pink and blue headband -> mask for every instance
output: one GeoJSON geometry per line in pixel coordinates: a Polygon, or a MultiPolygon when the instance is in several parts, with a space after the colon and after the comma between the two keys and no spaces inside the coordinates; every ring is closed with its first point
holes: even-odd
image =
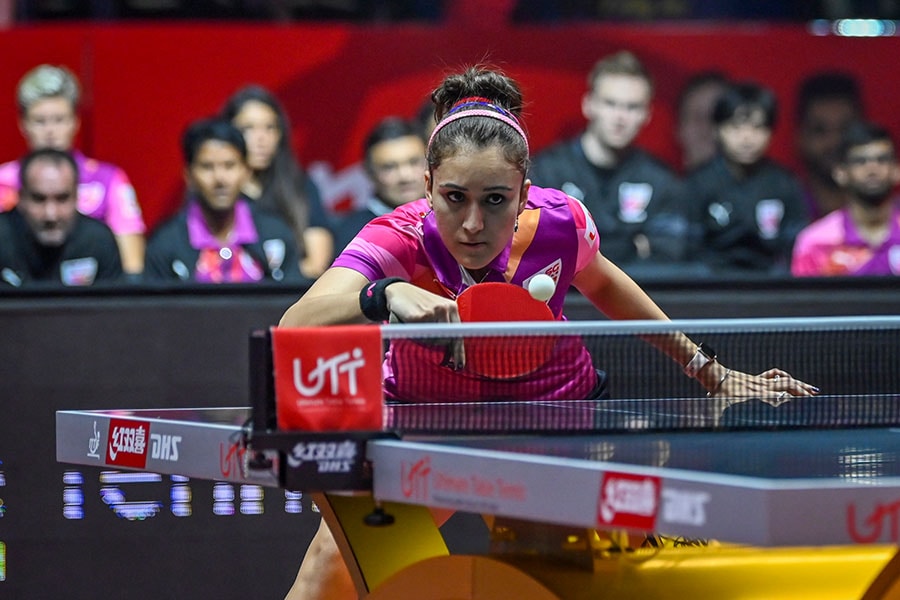
{"type": "Polygon", "coordinates": [[[427,151],[429,151],[437,133],[447,125],[462,118],[480,116],[496,119],[509,125],[522,137],[526,148],[526,154],[530,153],[527,137],[515,116],[508,111],[490,102],[484,97],[467,97],[454,104],[448,113],[435,127],[428,141],[427,151]],[[490,108],[482,108],[467,110],[460,110],[471,105],[485,106],[490,108]]]}

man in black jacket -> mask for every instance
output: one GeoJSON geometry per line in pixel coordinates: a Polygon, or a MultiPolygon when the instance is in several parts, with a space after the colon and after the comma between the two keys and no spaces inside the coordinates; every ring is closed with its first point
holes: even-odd
{"type": "Polygon", "coordinates": [[[560,189],[579,200],[589,209],[600,233],[602,254],[629,272],[658,269],[661,265],[678,265],[687,259],[688,222],[682,210],[680,181],[676,174],[659,159],[635,145],[635,140],[650,118],[653,93],[653,82],[650,74],[635,55],[626,50],[605,57],[597,62],[588,78],[588,87],[582,100],[582,112],[588,122],[584,131],[577,137],[557,143],[536,155],[528,176],[536,186],[560,189]]]}
{"type": "Polygon", "coordinates": [[[762,274],[787,274],[795,235],[809,222],[799,180],[792,172],[772,159],[768,154],[777,116],[777,99],[770,89],[754,83],[738,82],[729,86],[717,100],[712,117],[716,125],[720,151],[716,157],[688,175],[686,181],[686,192],[693,215],[691,221],[698,224],[697,255],[707,262],[714,272],[732,274],[739,271],[762,274]]]}
{"type": "Polygon", "coordinates": [[[425,196],[425,142],[413,123],[396,116],[389,116],[378,123],[369,133],[364,144],[365,169],[372,186],[372,194],[365,204],[339,220],[335,228],[335,248],[340,252],[370,220],[390,212],[397,207],[425,196]]]}
{"type": "Polygon", "coordinates": [[[256,206],[241,194],[242,185],[249,175],[246,146],[242,133],[228,122],[220,119],[204,119],[189,126],[182,139],[189,198],[184,208],[155,232],[148,245],[144,275],[147,280],[176,280],[206,283],[251,283],[265,280],[279,282],[299,282],[302,278],[298,269],[299,256],[291,229],[279,216],[256,206]]]}
{"type": "Polygon", "coordinates": [[[21,160],[19,201],[14,209],[0,215],[0,285],[19,287],[40,285],[51,286],[89,286],[101,280],[116,282],[122,278],[122,264],[114,235],[104,223],[80,214],[77,209],[78,167],[71,154],[56,149],[40,149],[32,152],[21,160]]]}

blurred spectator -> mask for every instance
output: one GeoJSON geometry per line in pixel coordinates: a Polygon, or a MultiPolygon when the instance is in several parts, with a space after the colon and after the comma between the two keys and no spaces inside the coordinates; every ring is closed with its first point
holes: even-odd
{"type": "Polygon", "coordinates": [[[649,74],[635,55],[624,50],[598,61],[588,77],[588,88],[582,99],[582,112],[589,124],[580,136],[555,145],[536,155],[529,175],[535,185],[560,189],[584,203],[592,214],[601,236],[601,253],[626,270],[641,263],[656,264],[682,260],[685,256],[687,222],[681,214],[680,184],[676,175],[658,159],[632,144],[650,117],[653,83],[649,74]]]}
{"type": "Polygon", "coordinates": [[[677,98],[676,111],[677,120],[676,135],[681,155],[683,172],[688,172],[698,167],[712,158],[717,152],[717,131],[712,115],[716,100],[728,86],[728,80],[723,73],[716,71],[704,71],[691,76],[682,88],[677,98]]]}
{"type": "Polygon", "coordinates": [[[816,73],[803,80],[798,90],[796,105],[796,125],[795,142],[797,153],[804,171],[803,175],[807,205],[811,215],[817,218],[845,205],[848,194],[834,180],[832,175],[838,160],[838,152],[843,129],[850,123],[862,117],[864,112],[859,84],[851,74],[828,71],[816,73]]]}
{"type": "Polygon", "coordinates": [[[858,275],[900,275],[900,204],[892,193],[900,178],[900,165],[897,160],[896,147],[888,131],[882,127],[871,123],[859,122],[850,125],[844,131],[834,178],[841,187],[848,192],[848,204],[811,224],[798,235],[793,255],[792,272],[798,276],[858,275]]]}
{"type": "Polygon", "coordinates": [[[247,145],[247,160],[251,172],[242,189],[243,193],[263,207],[280,214],[291,225],[301,257],[300,270],[306,277],[315,278],[327,269],[333,257],[334,245],[329,219],[322,205],[318,189],[301,167],[294,155],[289,139],[291,130],[285,111],[274,95],[263,87],[252,85],[240,89],[227,100],[222,110],[222,116],[233,123],[244,135],[247,145]]]}
{"type": "MultiPolygon", "coordinates": [[[[80,120],[77,113],[80,95],[80,85],[74,74],[65,67],[40,65],[27,73],[20,81],[17,90],[20,129],[30,150],[49,148],[72,152],[78,166],[78,210],[84,214],[104,221],[115,234],[125,272],[132,275],[139,274],[143,268],[146,228],[134,189],[124,171],[115,165],[89,158],[72,147],[80,125],[80,120]]],[[[0,210],[6,210],[15,204],[19,181],[19,165],[17,160],[0,165],[0,210]]]]}
{"type": "Polygon", "coordinates": [[[342,218],[335,229],[338,251],[342,250],[372,218],[389,213],[398,206],[425,197],[425,144],[416,125],[399,117],[388,117],[379,122],[367,136],[364,147],[364,165],[373,187],[373,193],[363,208],[357,210],[342,218]]]}
{"type": "Polygon", "coordinates": [[[245,138],[230,122],[218,118],[196,121],[184,133],[182,141],[189,198],[186,207],[155,231],[148,246],[145,279],[163,279],[212,283],[250,283],[263,280],[291,282],[300,281],[299,259],[292,231],[281,217],[250,201],[240,192],[250,175],[245,138]]]}
{"type": "Polygon", "coordinates": [[[699,253],[710,266],[732,272],[736,269],[769,273],[788,272],[792,245],[796,235],[808,220],[798,179],[788,170],[767,157],[777,115],[777,101],[771,90],[753,83],[737,83],[729,87],[717,100],[713,113],[718,132],[720,155],[689,174],[686,183],[686,196],[695,215],[692,221],[701,224],[701,236],[699,253]]]}
{"type": "Polygon", "coordinates": [[[76,160],[69,153],[51,148],[42,148],[31,152],[22,159],[19,176],[22,182],[17,205],[13,210],[0,214],[0,281],[15,287],[29,286],[37,283],[88,286],[102,280],[113,281],[120,279],[123,274],[118,248],[113,234],[105,224],[78,212],[78,168],[76,160]]]}

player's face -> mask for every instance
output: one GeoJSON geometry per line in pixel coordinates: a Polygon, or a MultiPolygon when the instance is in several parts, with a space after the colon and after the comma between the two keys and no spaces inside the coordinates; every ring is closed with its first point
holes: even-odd
{"type": "Polygon", "coordinates": [[[605,75],[596,80],[593,91],[584,97],[582,105],[583,114],[589,122],[588,131],[595,136],[602,145],[617,150],[626,148],[632,143],[649,118],[650,112],[651,91],[649,83],[641,77],[630,75],[605,75]]]}
{"type": "Polygon", "coordinates": [[[241,189],[249,175],[249,171],[239,150],[232,145],[220,140],[208,140],[201,145],[192,164],[186,169],[186,177],[190,188],[195,191],[202,202],[208,209],[218,212],[231,211],[239,196],[241,189]]]}
{"type": "Polygon", "coordinates": [[[516,218],[524,207],[530,183],[516,166],[508,162],[499,146],[486,149],[459,153],[446,159],[426,177],[426,195],[434,211],[438,230],[443,242],[458,263],[473,272],[484,268],[504,249],[513,236],[516,218]]]}
{"type": "Polygon", "coordinates": [[[77,214],[77,185],[75,172],[68,163],[57,164],[39,159],[29,165],[20,193],[18,208],[40,244],[44,246],[57,247],[65,243],[76,222],[77,214]]]}
{"type": "Polygon", "coordinates": [[[796,141],[799,154],[806,168],[821,178],[826,179],[830,178],[833,170],[839,161],[839,149],[842,133],[848,124],[858,117],[857,111],[851,102],[841,99],[823,99],[812,103],[804,120],[800,123],[796,141]]]}
{"type": "Polygon", "coordinates": [[[368,170],[373,183],[375,194],[384,202],[395,207],[424,197],[425,147],[424,143],[418,136],[406,136],[399,138],[383,141],[372,146],[369,151],[368,170]]]}
{"type": "Polygon", "coordinates": [[[243,133],[247,147],[248,155],[247,162],[249,167],[255,171],[259,171],[267,169],[273,160],[282,136],[282,132],[279,126],[276,112],[267,104],[257,101],[247,101],[233,120],[233,124],[243,133]]]}
{"type": "Polygon", "coordinates": [[[47,97],[36,101],[28,109],[20,121],[20,129],[30,150],[49,148],[66,151],[71,149],[79,124],[74,108],[68,100],[62,97],[47,97]]]}
{"type": "Polygon", "coordinates": [[[765,113],[760,109],[755,109],[745,118],[735,118],[725,122],[719,128],[719,139],[723,154],[731,161],[740,165],[747,166],[754,165],[765,155],[771,140],[772,130],[765,122],[765,113]]]}
{"type": "Polygon", "coordinates": [[[893,189],[900,178],[900,167],[897,162],[893,145],[887,141],[879,141],[850,148],[846,162],[837,167],[834,174],[835,180],[853,192],[855,196],[869,204],[879,204],[890,196],[893,189]]]}

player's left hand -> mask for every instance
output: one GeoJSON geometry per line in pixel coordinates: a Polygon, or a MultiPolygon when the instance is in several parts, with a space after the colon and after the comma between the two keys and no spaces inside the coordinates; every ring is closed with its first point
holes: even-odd
{"type": "Polygon", "coordinates": [[[795,397],[803,397],[816,395],[819,391],[817,387],[795,378],[782,369],[773,368],[756,375],[726,369],[719,376],[721,384],[711,391],[711,396],[733,399],[731,403],[740,402],[755,398],[776,407],[789,401],[795,397]]]}

